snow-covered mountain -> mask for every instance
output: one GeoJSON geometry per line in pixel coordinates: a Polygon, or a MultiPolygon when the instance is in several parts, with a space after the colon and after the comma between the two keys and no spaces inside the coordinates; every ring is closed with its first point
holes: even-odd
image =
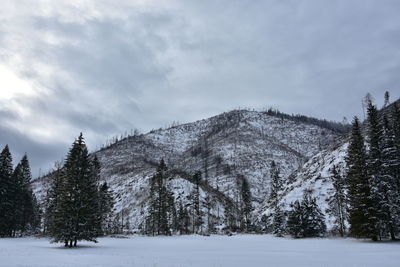
{"type": "MultiPolygon", "coordinates": [[[[283,187],[284,189],[278,193],[278,204],[285,210],[291,210],[290,204],[297,200],[301,200],[305,192],[316,198],[318,205],[325,216],[326,223],[328,231],[332,229],[335,217],[334,219],[328,211],[329,207],[328,203],[334,193],[332,181],[332,169],[335,165],[340,175],[345,176],[346,166],[345,158],[347,154],[347,150],[349,143],[347,138],[345,136],[338,138],[327,148],[318,153],[307,161],[301,168],[293,173],[290,178],[283,187]]],[[[264,214],[267,218],[271,219],[273,213],[273,209],[269,200],[267,198],[262,205],[261,204],[255,214],[259,222],[264,214]]]]}
{"type": "MultiPolygon", "coordinates": [[[[149,195],[149,181],[155,171],[158,162],[164,158],[172,175],[168,185],[174,193],[176,203],[187,204],[193,187],[191,176],[195,171],[202,171],[204,181],[201,186],[201,198],[203,202],[208,197],[211,202],[211,214],[213,222],[217,225],[223,224],[224,209],[228,202],[234,206],[239,202],[241,181],[246,178],[250,185],[256,217],[260,213],[268,213],[268,199],[270,184],[270,165],[273,160],[281,167],[281,173],[286,179],[303,165],[303,170],[309,166],[310,170],[298,172],[290,185],[293,189],[288,188],[282,194],[282,201],[288,202],[298,196],[296,192],[308,187],[306,183],[314,183],[314,191],[318,183],[322,191],[315,194],[328,194],[330,184],[317,176],[311,181],[312,174],[319,175],[321,159],[327,162],[337,160],[330,150],[320,151],[329,147],[340,134],[326,127],[287,116],[273,116],[266,112],[235,110],[214,117],[165,129],[161,129],[123,139],[112,145],[95,152],[102,164],[101,177],[111,186],[116,198],[116,212],[130,221],[130,227],[135,229],[142,223],[146,215],[149,195]]],[[[33,184],[35,192],[42,200],[48,185],[49,175],[35,180],[33,184]]],[[[340,146],[336,156],[341,156],[346,146],[340,146]]]]}
{"type": "MultiPolygon", "coordinates": [[[[325,216],[326,224],[328,230],[332,230],[334,219],[332,215],[328,212],[329,207],[328,203],[334,193],[332,181],[332,168],[335,165],[339,174],[343,177],[346,171],[346,163],[345,158],[347,154],[347,149],[349,145],[349,136],[343,135],[335,139],[332,143],[312,157],[299,169],[290,175],[283,187],[284,188],[278,195],[278,203],[282,206],[284,210],[291,210],[290,204],[297,200],[301,200],[305,191],[316,198],[318,204],[325,216]]],[[[273,209],[267,197],[264,202],[254,211],[255,220],[261,221],[262,216],[265,215],[270,221],[273,213],[273,209]]],[[[400,105],[400,100],[398,100],[383,108],[379,111],[381,115],[388,114],[393,105],[400,105]]],[[[366,121],[362,126],[364,134],[366,134],[367,128],[366,121]]]]}

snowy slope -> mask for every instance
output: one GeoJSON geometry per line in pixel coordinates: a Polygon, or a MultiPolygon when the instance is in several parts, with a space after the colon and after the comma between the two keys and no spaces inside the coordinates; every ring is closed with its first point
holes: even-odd
{"type": "MultiPolygon", "coordinates": [[[[345,137],[340,137],[328,148],[320,152],[314,156],[307,162],[298,171],[294,172],[291,178],[284,186],[284,190],[280,191],[278,197],[278,203],[282,206],[284,210],[291,210],[290,204],[297,200],[302,200],[305,191],[317,199],[317,203],[323,213],[324,213],[328,230],[332,229],[334,218],[326,211],[329,209],[328,202],[333,194],[332,173],[332,169],[335,164],[339,173],[343,176],[345,173],[346,164],[345,159],[347,153],[347,149],[349,144],[345,137]]],[[[264,214],[270,219],[273,212],[273,208],[267,198],[256,213],[256,215],[259,221],[264,214]]]]}
{"type": "MultiPolygon", "coordinates": [[[[340,174],[344,177],[346,170],[346,165],[345,158],[347,154],[347,149],[349,145],[349,136],[343,135],[334,140],[329,146],[312,157],[298,170],[294,172],[286,182],[284,186],[284,190],[280,192],[278,197],[280,205],[286,210],[290,210],[290,204],[297,200],[301,200],[303,196],[304,192],[308,192],[317,199],[317,203],[321,209],[325,216],[328,230],[332,229],[334,218],[327,212],[328,206],[328,202],[333,194],[333,187],[331,178],[333,165],[335,165],[340,174]]],[[[262,216],[265,215],[270,219],[273,212],[273,209],[268,199],[265,199],[264,203],[258,207],[254,214],[256,220],[260,221],[262,216]]],[[[398,100],[383,108],[379,111],[381,115],[388,114],[389,110],[395,105],[400,105],[400,100],[398,100]]],[[[365,136],[367,129],[366,121],[361,126],[365,136]]]]}
{"type": "MultiPolygon", "coordinates": [[[[339,134],[325,128],[311,124],[269,115],[263,112],[240,110],[234,110],[211,118],[156,131],[141,135],[128,137],[108,147],[95,152],[102,165],[101,178],[110,185],[116,196],[116,212],[129,221],[131,228],[138,228],[143,221],[147,211],[150,177],[154,174],[157,163],[160,159],[164,158],[171,172],[171,179],[169,185],[178,203],[187,204],[193,185],[191,181],[191,175],[198,170],[203,172],[203,182],[201,188],[203,202],[208,195],[212,202],[212,215],[217,225],[222,224],[224,206],[228,202],[234,205],[238,202],[240,197],[239,190],[242,179],[246,178],[249,182],[253,197],[253,204],[256,208],[268,198],[270,183],[269,170],[272,159],[280,165],[283,176],[287,177],[306,162],[309,158],[328,146],[339,134]]],[[[33,187],[36,194],[43,200],[47,185],[48,177],[43,177],[34,181],[33,187]]]]}

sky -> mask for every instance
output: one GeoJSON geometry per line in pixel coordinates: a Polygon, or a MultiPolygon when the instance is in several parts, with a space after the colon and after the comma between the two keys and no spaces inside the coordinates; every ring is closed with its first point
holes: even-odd
{"type": "Polygon", "coordinates": [[[56,0],[2,0],[0,12],[0,147],[9,144],[16,164],[24,153],[28,154],[34,176],[49,170],[57,160],[61,160],[76,137],[83,132],[90,150],[94,150],[113,136],[138,129],[142,132],[169,125],[173,122],[191,122],[237,108],[265,109],[272,107],[287,113],[301,114],[338,121],[358,115],[362,117],[361,99],[369,92],[375,99],[378,106],[382,106],[384,91],[390,91],[392,101],[400,96],[400,0],[342,0],[332,1],[310,0],[184,0],[180,1],[146,0],[56,0]]]}

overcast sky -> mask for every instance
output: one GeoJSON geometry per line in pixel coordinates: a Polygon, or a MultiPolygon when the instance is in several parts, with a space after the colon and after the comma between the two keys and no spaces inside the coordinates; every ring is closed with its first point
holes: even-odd
{"type": "Polygon", "coordinates": [[[384,92],[388,89],[393,99],[400,97],[400,1],[338,0],[334,1],[310,0],[241,1],[225,0],[140,1],[128,0],[1,0],[0,16],[0,145],[9,144],[13,153],[15,164],[26,151],[32,163],[34,177],[39,174],[39,168],[45,171],[64,156],[76,136],[83,131],[90,149],[94,149],[114,135],[137,128],[143,132],[167,125],[174,121],[187,122],[204,118],[239,107],[260,109],[273,107],[288,113],[297,113],[335,120],[362,114],[361,99],[368,91],[374,96],[378,105],[382,105],[384,92]]]}

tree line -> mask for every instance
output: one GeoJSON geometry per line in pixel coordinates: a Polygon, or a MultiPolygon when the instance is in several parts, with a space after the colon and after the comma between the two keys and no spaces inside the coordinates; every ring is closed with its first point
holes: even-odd
{"type": "MultiPolygon", "coordinates": [[[[96,237],[116,231],[116,223],[113,211],[114,202],[112,193],[106,182],[102,183],[100,177],[101,166],[96,156],[89,153],[82,134],[73,143],[63,164],[58,164],[50,176],[50,185],[41,211],[31,187],[31,173],[28,159],[25,154],[14,169],[11,155],[7,144],[0,155],[0,237],[11,237],[41,231],[51,237],[51,242],[61,242],[70,247],[76,246],[78,241],[83,240],[97,242],[96,237]]],[[[344,176],[339,171],[336,165],[331,168],[331,173],[333,196],[329,199],[327,212],[334,217],[334,230],[342,236],[346,235],[370,238],[374,240],[385,238],[395,239],[400,233],[400,108],[396,103],[389,105],[388,95],[385,95],[385,108],[379,111],[369,98],[366,102],[367,110],[367,119],[364,125],[355,116],[352,126],[344,176]]],[[[252,200],[250,185],[245,177],[238,177],[237,200],[226,199],[224,205],[223,227],[224,231],[259,232],[271,232],[278,236],[289,234],[297,238],[302,237],[323,236],[326,232],[325,218],[310,192],[305,192],[302,199],[291,203],[291,210],[285,212],[278,199],[279,192],[283,190],[283,183],[278,164],[272,161],[270,169],[271,184],[270,203],[273,210],[271,222],[264,215],[261,219],[261,226],[253,223],[251,218],[252,200]]],[[[196,234],[207,234],[216,232],[214,215],[212,213],[215,203],[209,193],[202,192],[206,188],[208,174],[195,171],[190,180],[192,188],[187,202],[178,201],[167,182],[173,179],[164,160],[161,160],[154,174],[149,181],[149,204],[145,220],[141,227],[143,233],[150,235],[196,234]]],[[[207,163],[203,169],[207,172],[207,163]]]]}
{"type": "MultiPolygon", "coordinates": [[[[172,179],[170,173],[164,160],[162,159],[157,168],[156,172],[150,180],[149,206],[146,219],[141,228],[143,233],[149,235],[197,234],[207,235],[218,231],[215,228],[216,220],[215,215],[211,214],[211,210],[216,208],[214,202],[209,194],[203,195],[201,187],[207,184],[207,180],[203,178],[202,171],[195,171],[191,179],[192,185],[192,189],[188,197],[187,201],[178,200],[173,193],[168,185],[168,181],[172,179]]],[[[224,203],[224,229],[226,232],[235,231],[241,231],[245,232],[251,230],[250,215],[252,210],[250,185],[243,176],[240,182],[240,199],[238,203],[231,201],[224,203]]]]}
{"type": "Polygon", "coordinates": [[[330,121],[323,119],[319,119],[299,114],[291,114],[291,115],[272,108],[270,108],[264,112],[270,116],[274,116],[282,119],[286,119],[291,120],[297,122],[302,122],[311,124],[324,128],[328,129],[334,132],[341,133],[346,133],[350,129],[350,125],[347,123],[347,119],[345,117],[343,121],[344,122],[339,123],[341,122],[330,121]]]}
{"type": "Polygon", "coordinates": [[[265,215],[262,216],[261,221],[261,227],[260,231],[266,233],[271,233],[278,237],[282,237],[287,234],[295,238],[314,237],[322,237],[326,232],[325,217],[317,204],[316,198],[312,197],[310,192],[304,192],[302,200],[297,200],[290,204],[290,210],[285,211],[281,203],[279,203],[279,192],[284,189],[282,177],[280,174],[280,169],[278,164],[272,161],[270,169],[271,187],[269,203],[273,211],[270,219],[265,215]]]}
{"type": "Polygon", "coordinates": [[[101,235],[107,234],[114,229],[113,212],[114,199],[107,183],[100,183],[100,163],[96,156],[92,157],[89,154],[82,133],[74,142],[63,165],[58,163],[56,168],[49,177],[51,182],[42,206],[39,206],[38,201],[32,191],[30,166],[27,155],[23,156],[21,160],[13,170],[12,157],[7,144],[0,155],[0,237],[14,237],[26,234],[43,234],[49,236],[52,242],[62,242],[68,247],[76,246],[78,241],[83,240],[97,242],[96,238],[101,235]]]}
{"type": "Polygon", "coordinates": [[[400,229],[400,108],[397,102],[389,106],[386,106],[388,102],[388,93],[385,96],[385,108],[379,112],[375,104],[373,104],[371,99],[367,99],[367,120],[365,126],[365,131],[363,131],[363,126],[357,117],[353,119],[350,143],[346,160],[347,164],[347,169],[346,178],[348,194],[348,206],[350,229],[351,236],[370,238],[373,240],[378,240],[390,237],[393,241],[399,233],[400,229]]]}
{"type": "MultiPolygon", "coordinates": [[[[335,219],[332,231],[337,233],[341,236],[347,235],[360,238],[369,238],[375,241],[388,238],[395,240],[400,233],[400,108],[398,103],[389,104],[389,94],[385,92],[385,104],[383,109],[379,111],[369,95],[364,101],[367,111],[367,119],[363,125],[357,117],[353,119],[346,159],[346,167],[343,176],[339,171],[337,166],[333,165],[331,169],[332,190],[333,194],[328,203],[329,207],[326,211],[335,219]]],[[[271,169],[272,188],[271,193],[271,204],[274,209],[272,223],[269,230],[279,236],[288,233],[295,237],[320,236],[324,234],[325,230],[323,215],[316,204],[316,200],[306,193],[301,202],[297,201],[291,204],[293,210],[283,213],[276,199],[276,192],[282,189],[275,163],[272,164],[271,169]],[[311,227],[313,231],[306,230],[311,227]]]]}
{"type": "Polygon", "coordinates": [[[12,157],[8,145],[6,145],[0,155],[0,237],[12,237],[35,233],[39,230],[40,224],[41,211],[39,207],[38,202],[35,196],[32,192],[31,183],[31,172],[28,158],[26,154],[25,154],[15,168],[13,168],[12,157]]]}

